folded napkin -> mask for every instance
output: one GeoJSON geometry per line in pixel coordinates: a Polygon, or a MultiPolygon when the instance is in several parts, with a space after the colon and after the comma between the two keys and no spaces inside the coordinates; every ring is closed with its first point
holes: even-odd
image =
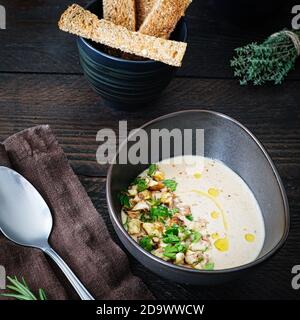
{"type": "MultiPolygon", "coordinates": [[[[39,126],[21,132],[8,138],[0,147],[0,165],[9,166],[25,177],[34,185],[44,198],[51,210],[54,222],[53,229],[50,239],[50,245],[58,252],[96,299],[153,299],[152,295],[141,281],[130,272],[128,261],[123,251],[113,242],[101,217],[94,207],[87,194],[69,165],[65,156],[55,137],[48,126],[39,126]]],[[[7,275],[20,277],[24,276],[35,293],[40,288],[44,288],[49,299],[78,299],[78,296],[55,264],[40,251],[36,249],[21,247],[9,241],[0,232],[0,264],[6,268],[7,275]]]]}

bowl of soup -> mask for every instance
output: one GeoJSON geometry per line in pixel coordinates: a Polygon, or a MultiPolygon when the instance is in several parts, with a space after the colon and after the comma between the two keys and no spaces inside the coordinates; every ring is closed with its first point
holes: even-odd
{"type": "Polygon", "coordinates": [[[239,276],[256,267],[277,252],[287,238],[289,227],[289,211],[287,197],[279,175],[270,157],[262,145],[248,129],[234,119],[222,114],[205,110],[190,110],[170,114],[151,121],[137,130],[121,145],[114,162],[109,169],[107,184],[107,199],[111,220],[118,236],[129,252],[147,268],[161,276],[173,281],[188,284],[200,285],[221,283],[239,276]],[[142,143],[135,159],[129,153],[138,149],[136,143],[137,137],[145,139],[142,143]],[[128,162],[123,160],[127,152],[128,162]],[[165,145],[169,137],[170,144],[165,145]]]}

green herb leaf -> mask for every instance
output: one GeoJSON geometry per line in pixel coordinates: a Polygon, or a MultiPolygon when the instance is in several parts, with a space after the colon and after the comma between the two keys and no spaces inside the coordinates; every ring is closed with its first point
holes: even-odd
{"type": "Polygon", "coordinates": [[[140,239],[139,243],[141,247],[150,252],[153,250],[153,244],[152,239],[148,236],[144,236],[144,237],[140,239]]]}
{"type": "Polygon", "coordinates": [[[141,221],[144,222],[153,222],[153,218],[148,215],[149,214],[143,213],[142,214],[140,218],[141,221]]]}
{"type": "MultiPolygon", "coordinates": [[[[281,84],[288,73],[288,72],[294,68],[297,57],[297,51],[293,42],[285,30],[276,33],[270,36],[260,44],[256,43],[251,43],[243,47],[235,49],[235,56],[230,63],[234,70],[234,76],[238,77],[241,85],[245,85],[251,83],[254,85],[261,85],[271,81],[275,84],[281,84]]],[[[292,31],[296,36],[300,37],[300,31],[292,31]]]]}
{"type": "Polygon", "coordinates": [[[185,240],[191,236],[191,231],[185,226],[180,226],[179,228],[179,232],[183,234],[184,235],[183,240],[185,240]]]}
{"type": "Polygon", "coordinates": [[[121,192],[119,195],[119,199],[120,203],[123,207],[125,207],[129,209],[131,207],[129,199],[129,197],[125,192],[121,192]]]}
{"type": "Polygon", "coordinates": [[[170,216],[174,215],[174,214],[179,212],[179,209],[177,208],[172,208],[174,209],[169,209],[169,212],[170,216]]]}
{"type": "Polygon", "coordinates": [[[171,260],[175,260],[176,258],[176,254],[180,252],[186,252],[187,248],[186,246],[180,243],[178,243],[174,245],[170,244],[168,244],[164,249],[163,255],[166,257],[170,258],[171,260]]]}
{"type": "Polygon", "coordinates": [[[0,294],[0,296],[7,297],[16,298],[14,299],[21,300],[35,300],[37,299],[32,299],[29,297],[24,295],[18,294],[0,294]]]}
{"type": "Polygon", "coordinates": [[[209,262],[205,264],[204,269],[205,270],[213,270],[214,268],[214,263],[213,262],[209,262]]]}
{"type": "Polygon", "coordinates": [[[155,164],[151,164],[148,169],[148,174],[150,177],[154,174],[157,169],[157,165],[155,164]]]}
{"type": "MultiPolygon", "coordinates": [[[[29,287],[24,278],[23,276],[22,278],[22,282],[24,286],[28,289],[29,289],[29,287]]],[[[16,278],[16,277],[15,276],[15,278],[16,278]]]]}
{"type": "Polygon", "coordinates": [[[172,235],[167,235],[167,236],[163,238],[163,242],[166,243],[176,243],[180,242],[180,240],[178,236],[172,235]]]}
{"type": "MultiPolygon", "coordinates": [[[[36,296],[32,293],[24,278],[22,278],[22,281],[19,281],[16,276],[14,277],[10,277],[8,276],[7,278],[10,284],[6,287],[11,291],[13,291],[11,293],[7,293],[1,294],[0,295],[6,297],[10,297],[14,298],[18,300],[38,300],[36,296]]],[[[47,298],[44,290],[43,289],[39,289],[39,296],[40,300],[47,300],[47,298]]]]}
{"type": "Polygon", "coordinates": [[[194,243],[197,243],[200,239],[201,241],[202,236],[200,232],[196,231],[192,231],[191,234],[193,244],[194,243]]]}
{"type": "Polygon", "coordinates": [[[156,206],[160,205],[161,202],[160,199],[156,199],[152,198],[149,200],[148,199],[148,203],[152,206],[156,206]]]}
{"type": "Polygon", "coordinates": [[[162,220],[168,217],[170,217],[169,209],[166,207],[162,205],[158,205],[160,206],[155,206],[151,207],[150,212],[150,218],[151,216],[153,220],[162,220]]]}
{"type": "Polygon", "coordinates": [[[190,215],[187,215],[186,217],[189,221],[193,221],[193,217],[191,213],[190,215]]]}
{"type": "Polygon", "coordinates": [[[7,278],[12,285],[8,285],[7,288],[11,290],[21,294],[30,298],[30,300],[37,300],[37,299],[33,293],[31,292],[26,283],[24,279],[22,278],[23,283],[22,283],[18,280],[16,276],[13,278],[8,276],[7,278]]]}
{"type": "Polygon", "coordinates": [[[163,254],[163,256],[164,256],[172,260],[175,260],[176,258],[176,253],[170,252],[166,252],[166,250],[163,254]]]}
{"type": "Polygon", "coordinates": [[[175,180],[167,179],[168,180],[164,180],[163,183],[170,191],[175,191],[177,187],[177,182],[175,180]]]}
{"type": "Polygon", "coordinates": [[[145,191],[148,187],[146,180],[142,178],[139,178],[135,179],[134,183],[132,184],[137,185],[137,191],[140,192],[145,191]]]}
{"type": "Polygon", "coordinates": [[[44,290],[40,288],[39,290],[39,294],[40,300],[47,300],[47,298],[46,294],[44,290]]]}
{"type": "Polygon", "coordinates": [[[178,236],[179,232],[179,226],[176,224],[172,224],[174,225],[170,227],[166,230],[165,234],[167,235],[171,235],[170,234],[178,236]]]}

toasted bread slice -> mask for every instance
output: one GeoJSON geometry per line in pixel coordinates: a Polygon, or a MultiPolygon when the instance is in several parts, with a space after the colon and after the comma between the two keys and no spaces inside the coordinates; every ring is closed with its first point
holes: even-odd
{"type": "Polygon", "coordinates": [[[103,19],[99,20],[97,16],[89,11],[84,9],[78,5],[72,4],[62,15],[58,24],[60,29],[67,32],[80,36],[122,51],[128,53],[162,62],[170,65],[180,67],[186,50],[187,45],[186,43],[162,39],[142,34],[138,32],[134,32],[129,30],[124,27],[116,25],[109,21],[103,19]]]}
{"type": "Polygon", "coordinates": [[[136,31],[136,11],[135,0],[103,0],[103,18],[112,22],[117,25],[123,26],[132,31],[136,31]]]}
{"type": "Polygon", "coordinates": [[[184,16],[186,10],[192,1],[193,0],[156,0],[153,7],[140,27],[139,32],[144,34],[161,38],[168,39],[171,33],[172,33],[181,17],[184,16]]]}
{"type": "MultiPolygon", "coordinates": [[[[132,31],[136,31],[136,0],[103,0],[103,18],[112,22],[117,25],[123,26],[132,31]]],[[[134,60],[136,58],[131,55],[112,48],[106,48],[107,53],[114,56],[119,57],[130,60],[134,60]]]]}
{"type": "Polygon", "coordinates": [[[137,30],[138,30],[151,10],[154,4],[155,0],[136,0],[136,5],[137,23],[137,30]]]}

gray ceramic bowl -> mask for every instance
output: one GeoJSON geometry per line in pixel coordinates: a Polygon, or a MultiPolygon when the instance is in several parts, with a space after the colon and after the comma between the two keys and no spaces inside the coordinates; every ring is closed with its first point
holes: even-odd
{"type": "MultiPolygon", "coordinates": [[[[107,104],[117,108],[129,109],[132,108],[139,108],[158,98],[161,93],[171,81],[175,73],[178,68],[167,65],[157,61],[149,60],[140,61],[128,60],[109,55],[103,46],[92,41],[79,37],[78,36],[77,41],[81,65],[85,76],[88,82],[91,86],[104,100],[107,104]]],[[[185,42],[187,41],[187,27],[184,19],[181,18],[170,39],[185,42]]],[[[85,7],[100,17],[102,16],[102,1],[98,0],[92,2],[85,7]]]]}
{"type": "MultiPolygon", "coordinates": [[[[259,204],[265,221],[266,235],[262,250],[256,260],[248,264],[230,269],[210,271],[200,271],[174,265],[159,259],[143,249],[128,235],[121,223],[120,214],[121,209],[118,198],[118,192],[127,187],[134,178],[145,169],[148,165],[121,165],[116,163],[110,166],[107,181],[107,198],[110,215],[114,228],[122,242],[129,252],[146,267],[161,276],[177,282],[189,284],[217,284],[239,276],[246,271],[257,266],[271,256],[280,248],[287,238],[289,227],[289,211],[287,199],[283,185],[274,164],[261,144],[249,130],[233,119],[220,113],[202,110],[189,110],[170,114],[159,118],[145,124],[142,128],[148,132],[152,129],[172,128],[187,129],[205,129],[205,135],[205,156],[223,161],[228,166],[241,176],[251,189],[259,204]]],[[[195,146],[195,141],[190,142],[195,146]]],[[[127,147],[130,148],[130,142],[127,147]]]]}

